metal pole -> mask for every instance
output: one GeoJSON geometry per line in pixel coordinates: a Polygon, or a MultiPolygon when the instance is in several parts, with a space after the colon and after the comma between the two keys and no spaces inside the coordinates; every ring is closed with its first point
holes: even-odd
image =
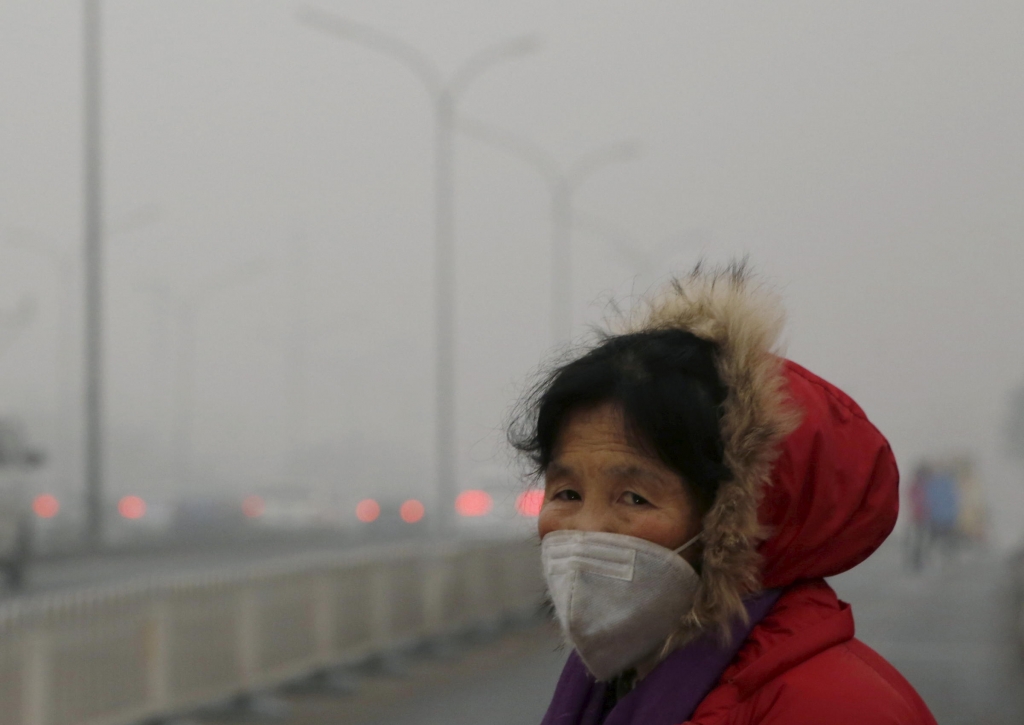
{"type": "Polygon", "coordinates": [[[456,417],[456,361],[455,218],[454,140],[456,121],[456,99],[483,71],[499,63],[537,50],[539,45],[535,37],[518,38],[483,49],[466,61],[446,82],[435,64],[416,47],[390,35],[313,8],[307,8],[298,12],[300,21],[343,39],[356,42],[401,62],[423,83],[434,104],[435,124],[435,232],[436,426],[435,436],[437,476],[434,527],[438,533],[452,530],[455,518],[454,503],[458,491],[455,435],[456,417]]]}
{"type": "Polygon", "coordinates": [[[103,539],[103,423],[102,396],[103,375],[102,220],[100,82],[101,0],[83,0],[84,132],[84,310],[85,378],[84,382],[85,434],[86,544],[93,548],[99,547],[103,539]]]}
{"type": "Polygon", "coordinates": [[[176,492],[179,497],[189,485],[191,473],[191,444],[193,405],[196,312],[190,301],[176,299],[178,318],[178,344],[176,374],[176,394],[175,423],[172,446],[174,459],[176,492]]]}
{"type": "Polygon", "coordinates": [[[636,153],[636,145],[631,142],[618,144],[600,149],[581,158],[568,169],[563,168],[554,156],[528,138],[473,119],[460,119],[459,128],[484,142],[517,156],[540,173],[549,184],[551,192],[550,212],[551,224],[550,323],[552,342],[555,347],[571,342],[573,322],[573,269],[572,240],[576,217],[573,201],[576,190],[595,173],[610,164],[632,158],[636,153]]]}
{"type": "Polygon", "coordinates": [[[70,453],[73,448],[74,431],[73,422],[69,413],[73,410],[74,378],[77,373],[73,358],[72,334],[75,303],[74,289],[76,285],[76,271],[71,263],[64,260],[55,259],[57,292],[57,336],[55,348],[56,358],[56,404],[55,439],[57,453],[54,457],[57,481],[54,486],[65,485],[74,478],[73,473],[75,465],[70,453]]]}
{"type": "Polygon", "coordinates": [[[456,358],[455,233],[454,141],[455,119],[454,99],[448,91],[441,91],[436,100],[435,143],[435,245],[436,405],[436,417],[437,514],[436,529],[441,532],[451,531],[454,520],[454,502],[457,495],[455,428],[456,403],[455,399],[456,383],[455,362],[456,358]]]}
{"type": "MultiPolygon", "coordinates": [[[[151,423],[154,434],[154,453],[159,461],[164,462],[163,472],[160,476],[168,491],[174,490],[176,470],[176,461],[173,451],[168,451],[168,445],[173,446],[176,434],[172,430],[170,440],[167,434],[166,424],[169,407],[165,382],[169,376],[169,372],[168,337],[171,332],[170,316],[175,312],[175,302],[166,288],[154,284],[153,291],[153,314],[150,345],[151,360],[150,373],[150,405],[152,417],[151,423]]],[[[173,394],[173,403],[177,403],[177,395],[173,394]]],[[[172,370],[177,374],[177,367],[172,370]]]]}
{"type": "Polygon", "coordinates": [[[288,394],[288,452],[286,462],[286,476],[290,485],[299,483],[302,457],[306,439],[306,360],[307,332],[305,323],[307,274],[307,240],[304,233],[298,233],[294,239],[291,251],[290,286],[290,312],[291,322],[287,336],[288,394]]]}

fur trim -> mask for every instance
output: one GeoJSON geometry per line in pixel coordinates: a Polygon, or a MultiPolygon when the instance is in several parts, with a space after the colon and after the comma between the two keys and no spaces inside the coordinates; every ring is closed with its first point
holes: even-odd
{"type": "Polygon", "coordinates": [[[785,393],[781,354],[777,347],[784,318],[778,298],[753,279],[744,260],[719,269],[707,269],[701,263],[688,275],[675,279],[665,292],[655,297],[637,319],[627,323],[627,332],[672,328],[687,330],[718,345],[718,374],[728,390],[722,418],[724,461],[732,473],[732,479],[721,483],[713,505],[705,517],[700,588],[692,608],[683,617],[676,633],[667,642],[664,655],[710,628],[717,628],[727,640],[734,620],[747,620],[742,598],[761,590],[760,558],[756,548],[768,535],[758,521],[759,504],[784,438],[798,426],[800,416],[785,393]]]}

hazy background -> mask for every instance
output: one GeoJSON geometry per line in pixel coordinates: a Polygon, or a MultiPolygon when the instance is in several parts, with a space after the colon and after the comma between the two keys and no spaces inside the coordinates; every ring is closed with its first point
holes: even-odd
{"type": "MultiPolygon", "coordinates": [[[[644,153],[596,174],[575,196],[576,209],[630,235],[631,253],[581,223],[573,237],[575,333],[606,315],[608,298],[625,299],[704,255],[715,262],[746,253],[781,292],[789,309],[789,356],[848,391],[890,439],[906,474],[921,456],[963,451],[978,456],[999,542],[1020,539],[1024,475],[1001,454],[1008,392],[1024,380],[1024,203],[1024,6],[1016,2],[606,2],[388,2],[320,0],[316,5],[413,42],[447,72],[482,47],[521,33],[539,33],[544,50],[482,74],[462,99],[459,112],[529,137],[567,164],[598,146],[636,138],[644,153]]],[[[194,325],[194,396],[190,485],[199,490],[293,487],[429,495],[433,482],[432,115],[423,86],[395,61],[296,23],[296,3],[255,0],[105,1],[103,101],[107,236],[108,486],[112,495],[173,490],[174,358],[183,335],[176,304],[214,280],[238,278],[198,305],[194,325]]],[[[0,412],[21,415],[51,457],[36,486],[65,492],[80,488],[80,317],[62,323],[60,294],[81,297],[73,261],[81,242],[81,4],[0,0],[0,238],[38,241],[0,246],[0,412]],[[66,272],[34,249],[58,249],[66,272]]],[[[462,487],[501,461],[501,422],[509,404],[550,347],[548,191],[540,175],[517,159],[463,135],[457,143],[458,452],[462,487]]]]}

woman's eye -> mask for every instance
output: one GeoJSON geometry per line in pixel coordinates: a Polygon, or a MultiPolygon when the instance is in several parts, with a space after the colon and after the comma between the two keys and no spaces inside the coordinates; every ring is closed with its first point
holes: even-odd
{"type": "Polygon", "coordinates": [[[579,493],[570,489],[563,489],[557,493],[552,497],[554,500],[573,501],[578,501],[582,500],[579,493]]]}
{"type": "Polygon", "coordinates": [[[648,500],[637,494],[630,492],[625,493],[625,498],[628,503],[632,505],[641,505],[649,503],[648,500]]]}

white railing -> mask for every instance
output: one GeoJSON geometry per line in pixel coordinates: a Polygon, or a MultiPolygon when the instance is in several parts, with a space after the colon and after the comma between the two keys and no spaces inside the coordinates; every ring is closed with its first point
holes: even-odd
{"type": "Polygon", "coordinates": [[[430,639],[531,614],[538,608],[543,592],[537,547],[525,542],[396,545],[336,555],[301,558],[224,574],[192,575],[11,602],[0,607],[0,725],[124,725],[193,709],[206,703],[271,687],[302,675],[430,639]]]}

